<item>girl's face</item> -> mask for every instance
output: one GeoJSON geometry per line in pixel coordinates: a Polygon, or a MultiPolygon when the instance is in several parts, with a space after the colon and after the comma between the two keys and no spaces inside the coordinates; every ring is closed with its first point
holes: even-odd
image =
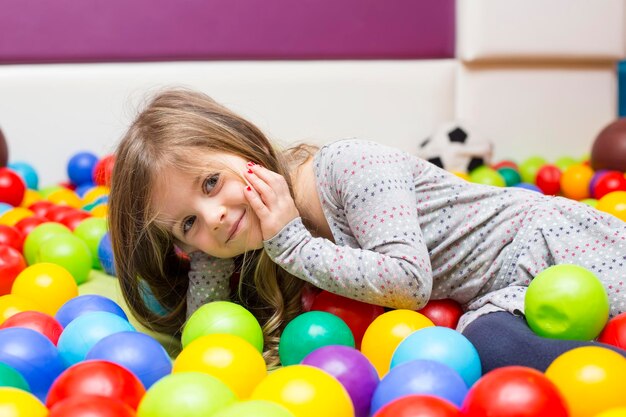
{"type": "Polygon", "coordinates": [[[205,159],[207,168],[199,175],[183,172],[171,166],[160,172],[152,198],[158,213],[158,220],[166,224],[168,229],[178,242],[177,244],[186,252],[200,251],[219,258],[232,258],[245,252],[263,247],[263,242],[259,219],[249,206],[244,194],[246,184],[243,179],[243,173],[247,168],[247,161],[240,157],[231,154],[214,152],[205,159]]]}

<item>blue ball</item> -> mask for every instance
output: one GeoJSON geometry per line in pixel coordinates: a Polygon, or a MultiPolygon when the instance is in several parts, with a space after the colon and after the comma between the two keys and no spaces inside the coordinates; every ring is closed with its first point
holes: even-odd
{"type": "Polygon", "coordinates": [[[94,154],[89,152],[79,152],[70,158],[67,167],[67,174],[72,183],[78,186],[93,182],[92,175],[93,170],[98,161],[98,157],[94,154]]]}
{"type": "Polygon", "coordinates": [[[379,383],[372,397],[371,415],[375,414],[380,408],[394,400],[411,394],[431,395],[445,399],[460,407],[467,393],[468,389],[465,383],[458,373],[448,366],[432,360],[414,360],[400,365],[392,369],[379,383]]]}
{"type": "Polygon", "coordinates": [[[85,360],[87,354],[94,345],[105,337],[115,333],[127,331],[135,331],[134,327],[127,321],[116,315],[108,312],[98,311],[84,314],[76,318],[65,327],[59,338],[57,346],[58,350],[66,365],[70,366],[85,360]]]}
{"type": "Polygon", "coordinates": [[[13,209],[14,207],[11,205],[7,203],[0,202],[0,214],[2,214],[9,210],[13,209]]]}
{"type": "Polygon", "coordinates": [[[12,367],[22,375],[30,387],[32,393],[44,403],[49,389],[53,382],[66,368],[63,360],[54,344],[46,337],[40,333],[30,329],[18,327],[13,327],[0,330],[0,362],[12,367]]]}
{"type": "Polygon", "coordinates": [[[121,307],[111,299],[98,295],[92,294],[88,294],[72,298],[61,306],[55,315],[55,318],[64,328],[72,321],[83,314],[102,311],[114,314],[125,320],[128,320],[127,315],[121,307]]]}
{"type": "Polygon", "coordinates": [[[482,368],[478,352],[470,341],[458,331],[445,327],[426,327],[410,334],[399,344],[393,354],[391,362],[391,368],[410,361],[419,359],[432,360],[442,363],[452,368],[461,376],[469,388],[482,376],[482,368]]]}
{"type": "Polygon", "coordinates": [[[116,276],[116,272],[115,268],[113,251],[111,243],[110,233],[108,231],[101,239],[98,248],[98,258],[103,269],[107,274],[112,276],[116,276]]]}
{"type": "Polygon", "coordinates": [[[541,194],[543,194],[543,193],[540,188],[533,184],[527,183],[519,183],[515,185],[514,186],[514,187],[521,188],[537,192],[541,194]]]}
{"type": "Polygon", "coordinates": [[[158,341],[148,335],[138,332],[119,332],[108,336],[102,339],[93,346],[87,354],[86,360],[95,359],[105,360],[116,363],[126,368],[139,378],[147,390],[158,380],[171,373],[172,369],[172,362],[166,351],[158,341]]]}
{"type": "Polygon", "coordinates": [[[96,186],[91,182],[87,183],[84,183],[79,186],[78,185],[75,191],[78,196],[82,198],[83,198],[88,191],[89,191],[96,186]]]}
{"type": "Polygon", "coordinates": [[[38,188],[38,184],[39,180],[38,175],[35,169],[29,164],[25,162],[20,161],[16,161],[8,164],[7,166],[14,171],[23,179],[26,184],[27,188],[35,190],[39,189],[38,188]]]}

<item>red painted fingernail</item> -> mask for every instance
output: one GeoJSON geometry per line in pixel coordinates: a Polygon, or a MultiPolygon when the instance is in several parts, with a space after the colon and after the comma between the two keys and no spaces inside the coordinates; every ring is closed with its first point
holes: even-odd
{"type": "Polygon", "coordinates": [[[248,173],[252,173],[254,172],[250,169],[248,169],[248,173]]]}
{"type": "Polygon", "coordinates": [[[251,191],[251,187],[249,186],[248,185],[246,189],[249,191],[251,191]]]}
{"type": "Polygon", "coordinates": [[[254,166],[255,164],[255,163],[250,161],[250,162],[247,163],[248,166],[254,166]]]}

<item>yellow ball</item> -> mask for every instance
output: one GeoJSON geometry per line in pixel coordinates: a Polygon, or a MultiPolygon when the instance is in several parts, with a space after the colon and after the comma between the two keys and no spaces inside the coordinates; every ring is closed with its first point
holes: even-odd
{"type": "Polygon", "coordinates": [[[35,311],[44,312],[44,310],[34,302],[21,296],[13,294],[9,294],[0,296],[0,325],[8,318],[18,313],[26,311],[35,311]]]}
{"type": "Polygon", "coordinates": [[[208,374],[217,378],[227,385],[241,400],[249,397],[253,390],[267,374],[266,365],[262,355],[254,346],[239,336],[227,334],[210,334],[196,339],[184,348],[173,364],[173,373],[180,372],[199,372],[208,374]]]}
{"type": "Polygon", "coordinates": [[[35,202],[43,200],[43,198],[39,192],[31,189],[26,189],[25,192],[22,202],[20,203],[20,207],[27,208],[35,202]]]}
{"type": "Polygon", "coordinates": [[[603,411],[618,407],[626,407],[626,385],[624,381],[626,374],[626,358],[611,350],[597,346],[586,346],[573,349],[562,354],[553,361],[545,372],[546,376],[556,385],[567,404],[571,417],[591,417],[603,411]]]}
{"type": "Polygon", "coordinates": [[[364,334],[361,345],[361,351],[370,361],[373,364],[381,378],[389,371],[392,356],[396,348],[403,339],[415,331],[427,327],[434,326],[434,323],[428,318],[422,314],[411,310],[400,309],[387,312],[377,317],[368,327],[364,334]]]}
{"type": "Polygon", "coordinates": [[[82,201],[80,197],[73,191],[69,189],[63,187],[54,191],[48,195],[46,199],[51,202],[60,205],[66,205],[75,208],[80,208],[82,205],[82,201]]]}
{"type": "Polygon", "coordinates": [[[108,195],[110,191],[110,188],[106,186],[95,186],[87,191],[84,195],[82,201],[82,205],[87,205],[92,203],[100,197],[108,195]]]}
{"type": "Polygon", "coordinates": [[[0,387],[0,417],[46,417],[48,414],[48,409],[32,394],[16,388],[8,387],[0,387]]]}
{"type": "Polygon", "coordinates": [[[0,224],[4,225],[13,226],[18,222],[24,218],[33,216],[35,214],[31,210],[21,207],[15,207],[3,213],[0,217],[0,224]]]}
{"type": "Polygon", "coordinates": [[[354,408],[348,393],[338,380],[321,369],[305,365],[291,365],[277,370],[267,376],[253,391],[251,398],[257,400],[264,400],[277,403],[285,407],[296,417],[354,417],[354,408]]]}
{"type": "Polygon", "coordinates": [[[91,215],[95,217],[105,218],[107,216],[108,212],[108,205],[104,203],[96,206],[92,209],[90,211],[91,215]]]}
{"type": "Polygon", "coordinates": [[[608,410],[596,415],[595,417],[626,417],[626,407],[618,407],[620,408],[615,408],[608,410]]]}
{"type": "Polygon", "coordinates": [[[599,199],[596,205],[596,209],[606,212],[613,215],[617,217],[623,221],[626,221],[626,191],[614,191],[605,195],[599,199]]]}
{"type": "Polygon", "coordinates": [[[78,296],[78,287],[72,275],[64,267],[51,263],[38,263],[25,268],[16,278],[12,287],[12,294],[20,296],[33,302],[40,306],[43,312],[48,314],[54,316],[59,308],[66,302],[71,299],[78,296]]]}
{"type": "Polygon", "coordinates": [[[451,173],[452,173],[458,177],[463,179],[469,182],[470,181],[470,177],[468,173],[459,171],[451,171],[451,173]]]}

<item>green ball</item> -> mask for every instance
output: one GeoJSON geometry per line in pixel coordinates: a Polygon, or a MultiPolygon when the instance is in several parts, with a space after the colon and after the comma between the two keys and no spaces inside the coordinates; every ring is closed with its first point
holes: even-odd
{"type": "Polygon", "coordinates": [[[598,202],[598,200],[593,198],[588,198],[586,199],[580,200],[580,202],[588,205],[595,208],[597,206],[598,202]]]}
{"type": "Polygon", "coordinates": [[[51,194],[57,191],[64,189],[64,187],[59,185],[50,185],[39,189],[38,191],[40,195],[43,199],[47,199],[51,194]]]}
{"type": "Polygon", "coordinates": [[[9,366],[5,364],[0,362],[0,387],[12,387],[20,389],[24,391],[30,392],[30,387],[28,383],[25,379],[20,372],[9,366]]]}
{"type": "Polygon", "coordinates": [[[183,329],[181,340],[183,348],[199,337],[210,334],[218,334],[218,333],[235,335],[241,337],[253,345],[259,352],[263,353],[263,331],[255,316],[242,306],[232,302],[224,301],[214,301],[206,304],[197,309],[189,318],[183,329]]]}
{"type": "Polygon", "coordinates": [[[609,300],[603,285],[597,277],[590,271],[578,265],[560,264],[548,268],[540,273],[533,279],[528,287],[525,298],[525,313],[528,324],[535,333],[544,337],[556,339],[589,341],[597,337],[604,327],[608,319],[609,311],[609,300]]]}
{"type": "Polygon", "coordinates": [[[519,171],[523,182],[531,184],[536,184],[536,177],[537,173],[541,167],[548,162],[543,158],[538,156],[528,158],[519,165],[519,171]]]}
{"type": "Polygon", "coordinates": [[[80,222],[73,232],[75,236],[79,237],[81,239],[87,244],[92,256],[92,267],[95,269],[102,269],[98,256],[98,250],[99,244],[102,238],[106,233],[108,229],[107,221],[105,218],[95,217],[91,217],[80,222]]]}
{"type": "Polygon", "coordinates": [[[51,237],[61,234],[66,234],[71,235],[71,230],[62,224],[54,222],[47,222],[38,225],[28,234],[24,242],[24,247],[23,249],[26,260],[29,265],[35,264],[37,253],[41,244],[51,237]]]}
{"type": "Polygon", "coordinates": [[[262,400],[248,400],[235,403],[222,409],[216,413],[211,415],[211,417],[291,417],[295,416],[283,406],[273,402],[262,400]]]}
{"type": "Polygon", "coordinates": [[[355,347],[354,337],[349,327],[342,319],[335,315],[324,311],[309,311],[298,316],[286,325],[279,342],[279,357],[283,366],[298,364],[310,353],[315,350],[322,347],[332,345],[342,345],[351,347],[355,347]]]}
{"type": "Polygon", "coordinates": [[[555,165],[563,172],[568,168],[573,165],[579,164],[577,160],[571,157],[566,157],[568,156],[564,157],[561,157],[556,160],[554,165],[555,165]]]}
{"type": "Polygon", "coordinates": [[[504,180],[507,187],[515,186],[521,182],[521,177],[519,173],[516,169],[508,167],[504,167],[497,170],[497,171],[504,180]]]}
{"type": "Polygon", "coordinates": [[[61,266],[68,270],[78,285],[87,281],[88,276],[92,268],[92,257],[86,243],[79,238],[71,234],[61,234],[51,237],[42,243],[37,253],[36,261],[53,263],[61,266]]]}
{"type": "Polygon", "coordinates": [[[207,417],[236,401],[236,397],[233,391],[225,384],[215,377],[207,374],[196,372],[182,372],[168,375],[164,377],[151,386],[139,404],[137,411],[137,417],[168,417],[173,416],[196,417],[207,417]]]}
{"type": "Polygon", "coordinates": [[[505,181],[503,177],[495,170],[487,166],[481,166],[471,171],[469,175],[471,182],[477,183],[485,185],[489,185],[503,187],[505,186],[505,181]]]}

